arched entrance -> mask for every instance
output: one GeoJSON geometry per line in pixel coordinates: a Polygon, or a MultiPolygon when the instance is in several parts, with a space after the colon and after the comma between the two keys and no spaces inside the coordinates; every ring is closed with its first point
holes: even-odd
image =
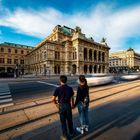
{"type": "Polygon", "coordinates": [[[60,66],[58,66],[58,74],[60,74],[60,66]]]}
{"type": "Polygon", "coordinates": [[[5,68],[4,67],[0,67],[0,77],[5,77],[5,68]]]}
{"type": "Polygon", "coordinates": [[[101,73],[101,66],[99,66],[98,73],[101,73]]]}
{"type": "Polygon", "coordinates": [[[57,74],[57,66],[55,66],[54,69],[54,73],[57,74]]]}
{"type": "Polygon", "coordinates": [[[89,73],[92,73],[92,65],[90,65],[89,68],[89,73]]]}
{"type": "Polygon", "coordinates": [[[87,71],[87,65],[84,65],[84,72],[86,75],[87,71]]]}
{"type": "Polygon", "coordinates": [[[60,66],[58,65],[57,64],[54,68],[54,73],[56,74],[60,74],[60,66]]]}
{"type": "Polygon", "coordinates": [[[76,68],[77,68],[75,64],[73,64],[72,67],[72,74],[76,74],[76,68]]]}
{"type": "Polygon", "coordinates": [[[102,69],[103,73],[105,73],[105,67],[104,65],[102,69]]]}
{"type": "Polygon", "coordinates": [[[5,68],[4,67],[0,67],[0,73],[5,72],[5,68]]]}
{"type": "Polygon", "coordinates": [[[10,77],[14,77],[14,69],[10,67],[8,67],[7,70],[7,75],[10,77]]]}
{"type": "Polygon", "coordinates": [[[94,68],[94,73],[97,73],[97,65],[95,65],[94,68]]]}

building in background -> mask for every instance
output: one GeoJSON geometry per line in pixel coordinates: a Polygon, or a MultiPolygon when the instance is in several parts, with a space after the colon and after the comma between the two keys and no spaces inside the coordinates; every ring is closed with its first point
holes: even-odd
{"type": "Polygon", "coordinates": [[[19,76],[20,74],[24,74],[25,72],[25,58],[27,54],[31,51],[33,47],[24,45],[11,43],[5,42],[0,44],[0,77],[12,76],[16,75],[14,76],[19,76]]]}
{"type": "Polygon", "coordinates": [[[117,72],[132,72],[139,71],[140,69],[140,54],[136,53],[132,48],[127,49],[129,50],[123,51],[112,53],[110,54],[109,59],[109,66],[110,72],[116,73],[117,72]]]}
{"type": "Polygon", "coordinates": [[[73,74],[81,74],[100,73],[104,73],[108,72],[109,68],[109,48],[103,37],[101,44],[94,41],[92,37],[88,38],[82,33],[81,28],[77,27],[74,29],[69,28],[69,27],[57,25],[53,30],[53,32],[46,38],[41,42],[28,54],[27,53],[26,62],[28,73],[37,74],[35,75],[42,74],[73,74]]]}

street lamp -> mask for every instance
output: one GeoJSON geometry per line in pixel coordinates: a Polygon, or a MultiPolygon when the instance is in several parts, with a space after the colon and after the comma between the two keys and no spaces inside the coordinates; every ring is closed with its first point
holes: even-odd
{"type": "Polygon", "coordinates": [[[49,67],[46,67],[46,73],[48,74],[49,80],[50,78],[50,71],[49,67]]]}
{"type": "Polygon", "coordinates": [[[16,64],[15,71],[15,76],[17,79],[18,75],[18,64],[16,64]]]}

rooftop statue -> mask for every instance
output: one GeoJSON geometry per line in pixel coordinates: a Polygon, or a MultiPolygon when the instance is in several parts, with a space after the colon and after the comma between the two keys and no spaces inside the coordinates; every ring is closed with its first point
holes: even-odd
{"type": "Polygon", "coordinates": [[[76,33],[81,33],[81,28],[77,26],[76,27],[75,29],[76,33]]]}

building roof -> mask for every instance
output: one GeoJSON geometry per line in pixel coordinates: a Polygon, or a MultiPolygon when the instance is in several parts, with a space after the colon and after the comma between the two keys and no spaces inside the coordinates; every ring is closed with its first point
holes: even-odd
{"type": "Polygon", "coordinates": [[[72,35],[72,33],[74,30],[66,26],[62,26],[64,27],[61,27],[61,31],[66,35],[72,35]]]}
{"type": "Polygon", "coordinates": [[[1,43],[0,46],[9,46],[19,48],[26,48],[33,49],[35,47],[26,45],[12,43],[8,42],[3,42],[5,43],[1,43]]]}
{"type": "Polygon", "coordinates": [[[133,51],[135,50],[130,47],[127,51],[133,51]]]}

